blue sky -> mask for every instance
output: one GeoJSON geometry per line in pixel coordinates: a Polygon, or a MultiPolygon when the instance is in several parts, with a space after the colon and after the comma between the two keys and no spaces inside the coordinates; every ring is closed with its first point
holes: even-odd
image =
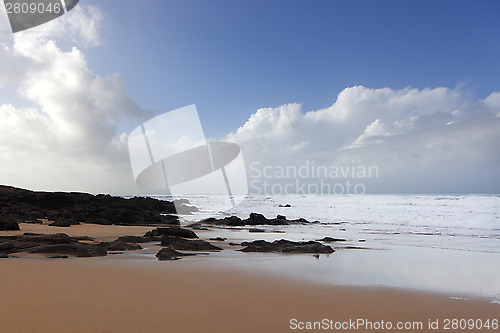
{"type": "MultiPolygon", "coordinates": [[[[6,14],[0,6],[0,183],[34,189],[121,193],[139,193],[130,165],[128,139],[132,130],[154,116],[195,103],[206,137],[236,143],[241,147],[247,171],[260,167],[301,166],[309,162],[328,167],[362,166],[379,168],[379,178],[360,180],[370,193],[500,193],[500,153],[496,145],[500,140],[500,26],[498,1],[354,1],[236,0],[226,1],[204,0],[81,0],[78,6],[66,15],[39,27],[15,34],[10,33],[6,14]]],[[[305,179],[312,184],[319,179],[305,179]]]]}
{"type": "Polygon", "coordinates": [[[160,111],[165,111],[196,103],[208,136],[219,138],[242,124],[259,108],[294,102],[302,103],[306,111],[330,106],[344,88],[359,85],[374,88],[389,87],[399,89],[409,86],[416,88],[461,87],[480,99],[500,88],[500,46],[498,42],[500,4],[496,1],[222,1],[122,1],[87,1],[101,8],[105,16],[104,43],[86,54],[90,67],[102,74],[119,72],[126,78],[128,92],[143,106],[160,111]]]}

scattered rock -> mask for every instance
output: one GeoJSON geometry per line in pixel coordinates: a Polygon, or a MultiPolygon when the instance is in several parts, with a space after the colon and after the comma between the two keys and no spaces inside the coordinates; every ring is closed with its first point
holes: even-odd
{"type": "Polygon", "coordinates": [[[174,236],[164,235],[161,241],[161,245],[165,247],[170,247],[176,250],[199,251],[220,251],[223,249],[208,242],[201,240],[190,240],[174,236]]]}
{"type": "Polygon", "coordinates": [[[300,224],[313,223],[301,218],[294,220],[288,220],[285,216],[281,215],[277,215],[277,217],[273,219],[267,219],[264,215],[257,213],[251,213],[247,219],[242,219],[236,216],[233,216],[222,218],[223,219],[209,218],[200,222],[206,224],[222,225],[231,226],[262,225],[279,225],[300,224]]]}
{"type": "Polygon", "coordinates": [[[263,233],[267,231],[263,229],[254,228],[250,228],[248,231],[251,233],[263,233]]]}
{"type": "Polygon", "coordinates": [[[136,243],[132,243],[115,240],[116,241],[110,242],[103,242],[99,244],[107,251],[131,251],[138,250],[142,249],[142,246],[136,243]]]}
{"type": "Polygon", "coordinates": [[[66,234],[61,233],[57,234],[42,234],[26,233],[20,236],[0,236],[0,253],[6,254],[20,252],[41,253],[45,254],[66,255],[72,255],[81,257],[104,256],[107,254],[107,250],[98,244],[82,243],[81,240],[86,241],[93,240],[89,237],[71,237],[66,234]]]}
{"type": "Polygon", "coordinates": [[[181,259],[181,257],[186,256],[195,255],[193,254],[188,254],[179,252],[171,248],[162,248],[156,255],[157,259],[161,261],[174,260],[181,259]]]}
{"type": "Polygon", "coordinates": [[[198,236],[192,230],[175,227],[171,227],[167,228],[157,228],[151,231],[147,232],[144,236],[145,237],[153,237],[166,235],[179,237],[186,238],[198,238],[198,236]]]}
{"type": "Polygon", "coordinates": [[[29,252],[31,253],[54,254],[71,255],[79,257],[86,257],[107,256],[107,251],[102,247],[98,245],[100,244],[94,245],[82,243],[74,243],[72,244],[61,244],[38,246],[30,249],[29,252]]]}
{"type": "Polygon", "coordinates": [[[322,238],[324,239],[320,239],[316,241],[329,242],[346,242],[346,239],[339,238],[327,237],[322,238]]]}
{"type": "Polygon", "coordinates": [[[150,241],[150,239],[146,237],[140,236],[122,236],[115,240],[115,242],[135,243],[145,243],[150,241]]]}
{"type": "Polygon", "coordinates": [[[245,242],[241,243],[242,246],[246,246],[244,249],[238,250],[244,252],[267,252],[298,253],[333,253],[334,251],[330,246],[321,244],[321,243],[315,241],[301,242],[295,242],[281,239],[283,240],[278,240],[271,243],[263,240],[259,240],[251,242],[245,242]]]}

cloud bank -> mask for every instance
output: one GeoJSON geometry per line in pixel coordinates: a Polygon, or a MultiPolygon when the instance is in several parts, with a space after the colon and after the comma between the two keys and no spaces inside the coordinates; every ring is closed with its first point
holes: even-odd
{"type": "MultiPolygon", "coordinates": [[[[261,108],[251,115],[248,121],[224,139],[241,145],[250,179],[259,178],[255,174],[267,166],[298,168],[305,165],[332,167],[339,169],[358,166],[377,167],[377,177],[354,179],[366,186],[366,191],[374,193],[480,193],[500,191],[500,152],[496,146],[500,139],[500,92],[494,92],[482,100],[474,100],[461,91],[441,87],[421,90],[409,88],[396,90],[390,88],[374,89],[357,86],[344,89],[338,96],[336,102],[328,108],[304,112],[300,104],[292,103],[273,108],[261,108]]],[[[83,49],[97,46],[103,42],[100,33],[105,18],[96,7],[80,5],[66,15],[45,25],[0,42],[0,183],[42,190],[71,190],[97,192],[134,193],[141,190],[134,184],[128,154],[126,133],[154,115],[143,110],[127,93],[124,78],[119,74],[102,76],[92,71],[87,64],[83,49]],[[64,49],[63,45],[80,45],[64,49]]],[[[319,180],[309,174],[303,182],[315,183],[319,180]]],[[[339,182],[356,177],[346,175],[332,181],[339,182]]],[[[269,181],[286,182],[294,181],[286,177],[269,181]]],[[[7,30],[8,26],[0,26],[0,30],[7,30]]]]}
{"type": "Polygon", "coordinates": [[[118,74],[102,77],[88,68],[84,54],[77,46],[64,51],[59,47],[59,43],[77,44],[86,47],[96,46],[102,41],[99,32],[103,22],[103,16],[97,8],[90,6],[79,6],[59,19],[29,31],[15,34],[11,46],[6,42],[0,43],[0,147],[0,161],[2,168],[0,183],[47,190],[119,191],[124,189],[123,184],[132,185],[126,142],[127,123],[137,123],[147,115],[127,94],[124,79],[118,74]]]}
{"type": "MultiPolygon", "coordinates": [[[[276,166],[302,166],[306,163],[325,166],[376,166],[379,170],[377,179],[357,179],[366,186],[367,192],[397,193],[427,193],[498,192],[500,188],[500,152],[497,147],[500,137],[500,93],[494,92],[483,100],[475,101],[468,99],[462,92],[441,87],[421,90],[408,88],[399,90],[389,88],[377,89],[355,86],[343,90],[333,105],[325,109],[302,112],[300,104],[288,104],[273,108],[263,108],[254,113],[245,124],[227,136],[227,140],[241,144],[245,157],[247,166],[256,165],[255,169],[273,166],[269,170],[277,170],[276,166]]],[[[257,170],[253,177],[262,177],[257,170]]],[[[270,179],[270,182],[290,181],[270,179]]],[[[319,179],[307,179],[313,183],[319,179]]]]}

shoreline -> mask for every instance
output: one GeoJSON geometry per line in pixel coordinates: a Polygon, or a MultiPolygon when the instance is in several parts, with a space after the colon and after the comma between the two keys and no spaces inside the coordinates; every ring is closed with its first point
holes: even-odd
{"type": "MultiPolygon", "coordinates": [[[[20,258],[16,260],[0,261],[2,276],[0,308],[2,312],[2,328],[9,332],[222,332],[291,332],[290,319],[296,319],[302,322],[330,319],[336,321],[343,321],[363,318],[374,322],[384,320],[394,322],[403,321],[422,322],[426,326],[429,320],[451,318],[499,319],[500,307],[485,300],[459,300],[443,294],[384,287],[370,287],[338,286],[307,282],[292,278],[257,272],[201,260],[163,262],[118,260],[114,258],[96,258],[59,260],[20,258]]],[[[436,331],[423,329],[418,332],[436,331]]]]}
{"type": "MultiPolygon", "coordinates": [[[[498,301],[500,296],[497,291],[500,285],[494,278],[495,270],[493,263],[499,255],[495,254],[467,252],[461,253],[454,250],[419,248],[410,247],[345,249],[342,247],[352,245],[343,243],[331,244],[337,252],[329,254],[244,253],[236,250],[244,247],[231,245],[231,242],[238,242],[261,239],[285,239],[300,240],[300,234],[284,232],[251,233],[247,230],[216,229],[196,230],[201,239],[210,241],[224,250],[209,253],[191,252],[197,256],[184,257],[181,261],[193,262],[202,265],[206,262],[210,265],[224,265],[229,268],[247,272],[259,272],[263,274],[298,280],[306,283],[323,284],[330,286],[350,286],[396,288],[421,292],[440,293],[463,299],[487,299],[491,301],[498,301]],[[208,239],[220,235],[227,237],[227,241],[217,241],[208,239]]],[[[65,233],[73,237],[90,236],[99,241],[111,241],[125,235],[140,236],[155,228],[143,226],[107,226],[92,224],[83,224],[65,228],[37,224],[21,223],[21,231],[1,231],[0,235],[21,235],[26,232],[46,234],[65,233]]],[[[108,256],[87,259],[136,263],[143,260],[157,262],[156,253],[163,248],[157,241],[143,244],[143,249],[132,251],[110,251],[108,256]]],[[[23,253],[13,253],[11,259],[1,259],[7,261],[31,258],[51,260],[44,254],[23,253]]]]}

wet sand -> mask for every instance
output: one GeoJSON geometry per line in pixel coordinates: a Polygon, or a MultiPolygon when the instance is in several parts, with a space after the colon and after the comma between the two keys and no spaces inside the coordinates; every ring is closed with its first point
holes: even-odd
{"type": "MultiPolygon", "coordinates": [[[[393,329],[392,332],[437,332],[428,328],[428,322],[438,320],[442,332],[444,318],[500,320],[500,305],[483,300],[452,300],[448,295],[389,288],[338,286],[294,279],[293,277],[239,267],[229,262],[199,259],[162,262],[147,257],[112,255],[96,258],[49,259],[45,256],[20,254],[18,258],[0,259],[0,332],[197,332],[279,332],[310,331],[290,328],[325,319],[335,322],[363,319],[376,323],[391,321],[395,326],[399,321],[422,322],[422,329],[404,330],[393,329]]],[[[100,241],[109,241],[123,235],[142,235],[154,227],[107,226],[84,224],[67,228],[50,227],[46,225],[22,224],[21,231],[1,232],[2,235],[21,234],[25,232],[46,233],[64,232],[72,236],[90,235],[100,241]]],[[[364,325],[355,330],[325,330],[321,331],[369,332],[364,325]]],[[[466,330],[477,333],[495,330],[466,330]]],[[[146,252],[156,253],[156,248],[146,252]]]]}
{"type": "MultiPolygon", "coordinates": [[[[377,322],[420,321],[425,329],[413,331],[426,332],[437,332],[427,329],[428,320],[440,319],[441,328],[444,318],[500,319],[500,306],[480,300],[467,301],[452,299],[444,295],[385,288],[351,287],[315,284],[281,277],[234,269],[229,266],[201,260],[162,262],[150,260],[126,260],[116,257],[52,260],[42,258],[13,258],[0,260],[1,283],[0,294],[1,332],[237,332],[283,332],[300,331],[290,329],[290,320],[294,318],[300,321],[319,321],[326,319],[337,321],[356,320],[360,318],[377,322]]],[[[356,332],[368,332],[361,328],[356,332]]]]}

